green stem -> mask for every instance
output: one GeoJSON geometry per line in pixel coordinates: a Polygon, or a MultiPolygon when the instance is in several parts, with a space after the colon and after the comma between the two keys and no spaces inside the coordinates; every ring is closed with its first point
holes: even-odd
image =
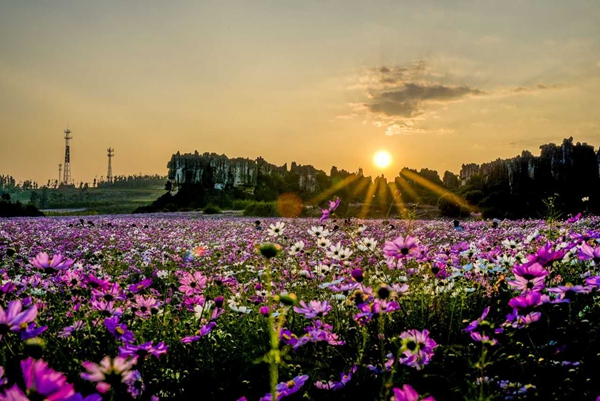
{"type": "Polygon", "coordinates": [[[267,293],[268,320],[269,324],[270,340],[270,350],[268,356],[270,367],[270,389],[272,400],[276,400],[277,398],[276,387],[278,383],[278,365],[280,361],[279,346],[279,331],[275,326],[275,319],[273,315],[273,301],[271,275],[271,265],[268,259],[267,260],[265,270],[267,293]]]}

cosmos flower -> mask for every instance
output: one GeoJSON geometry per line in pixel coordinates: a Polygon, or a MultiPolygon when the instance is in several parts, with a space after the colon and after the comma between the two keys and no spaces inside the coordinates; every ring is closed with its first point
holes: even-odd
{"type": "Polygon", "coordinates": [[[131,344],[129,343],[125,343],[124,346],[119,347],[119,356],[126,358],[131,357],[135,358],[139,357],[143,359],[150,355],[152,355],[158,359],[160,355],[167,353],[168,346],[161,342],[155,345],[154,346],[152,341],[151,341],[138,345],[131,344]]]}
{"type": "Polygon", "coordinates": [[[277,237],[281,235],[283,233],[285,225],[283,222],[278,222],[274,224],[271,224],[267,230],[267,231],[270,236],[277,237]]]}
{"type": "Polygon", "coordinates": [[[0,305],[0,335],[7,333],[9,331],[18,332],[27,328],[29,323],[33,321],[37,316],[38,310],[36,305],[34,305],[25,311],[21,312],[23,305],[21,300],[10,301],[6,310],[6,312],[0,305]]]}
{"type": "Polygon", "coordinates": [[[333,212],[337,209],[341,202],[340,198],[336,198],[335,200],[331,201],[329,201],[329,205],[327,209],[322,209],[322,214],[319,220],[321,223],[329,218],[333,212]]]}
{"type": "Polygon", "coordinates": [[[383,249],[385,256],[389,258],[399,259],[418,256],[419,252],[419,248],[415,241],[415,238],[407,235],[406,238],[399,236],[395,240],[391,241],[386,241],[383,249]]]}
{"type": "Polygon", "coordinates": [[[347,383],[351,381],[353,373],[354,374],[358,368],[355,364],[347,373],[345,372],[340,373],[340,381],[327,381],[329,382],[321,381],[314,382],[316,387],[322,390],[331,390],[336,391],[342,389],[347,383]]]}
{"type": "Polygon", "coordinates": [[[412,329],[401,333],[400,337],[402,344],[400,351],[403,356],[398,358],[399,363],[405,365],[421,370],[426,365],[430,362],[434,354],[434,350],[437,346],[437,343],[429,337],[429,331],[427,330],[420,331],[412,329]]]}
{"type": "Polygon", "coordinates": [[[119,322],[119,316],[114,316],[104,320],[104,324],[107,329],[116,339],[124,342],[125,343],[133,343],[134,339],[134,333],[127,329],[127,325],[119,322]]]}
{"type": "Polygon", "coordinates": [[[52,370],[45,361],[30,358],[21,361],[21,367],[25,390],[24,394],[16,385],[3,397],[8,400],[30,400],[40,399],[52,401],[65,400],[75,394],[73,385],[68,383],[66,378],[62,373],[52,370]]]}
{"type": "Polygon", "coordinates": [[[103,394],[107,392],[114,386],[120,383],[127,383],[135,378],[135,373],[130,369],[137,363],[137,359],[129,359],[119,356],[112,359],[106,355],[99,364],[88,361],[82,362],[82,366],[86,369],[86,372],[81,373],[81,377],[86,380],[97,383],[96,390],[103,394]]]}
{"type": "Polygon", "coordinates": [[[333,307],[326,301],[309,301],[308,306],[304,301],[300,301],[300,306],[295,306],[294,309],[295,312],[301,314],[305,317],[309,319],[325,316],[333,307]]]}
{"type": "Polygon", "coordinates": [[[393,394],[392,401],[435,401],[435,399],[431,396],[426,397],[421,399],[416,391],[410,385],[406,384],[401,388],[392,388],[393,394]]]}
{"type": "Polygon", "coordinates": [[[40,252],[36,257],[30,260],[30,263],[36,267],[42,269],[47,272],[52,273],[67,269],[73,265],[74,261],[70,258],[66,258],[60,254],[55,254],[51,260],[46,252],[40,252]]]}
{"type": "Polygon", "coordinates": [[[209,323],[201,327],[196,333],[196,335],[182,338],[181,342],[185,344],[186,344],[197,341],[201,338],[209,333],[213,330],[216,325],[216,322],[212,321],[209,322],[209,323]]]}
{"type": "Polygon", "coordinates": [[[197,271],[192,274],[188,272],[181,272],[180,275],[179,281],[181,285],[179,287],[179,291],[186,295],[190,296],[196,293],[201,293],[204,288],[205,288],[207,283],[207,278],[199,271],[197,271]]]}
{"type": "MultiPolygon", "coordinates": [[[[276,400],[279,400],[284,397],[288,396],[297,392],[305,383],[308,379],[308,375],[300,375],[286,382],[282,382],[276,385],[276,400]]],[[[269,393],[264,396],[260,398],[260,401],[272,401],[272,395],[273,394],[269,393]]]]}

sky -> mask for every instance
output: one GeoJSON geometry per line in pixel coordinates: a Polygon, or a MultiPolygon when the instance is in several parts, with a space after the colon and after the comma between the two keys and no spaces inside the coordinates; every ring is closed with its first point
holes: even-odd
{"type": "Polygon", "coordinates": [[[72,129],[71,164],[73,180],[88,182],[107,174],[107,147],[114,147],[113,174],[167,174],[166,165],[173,153],[213,152],[231,157],[264,158],[273,164],[310,164],[329,173],[332,166],[355,172],[362,166],[365,175],[393,177],[404,167],[459,173],[462,163],[480,163],[517,156],[523,149],[539,155],[539,145],[573,137],[575,141],[600,146],[600,4],[595,0],[530,0],[306,1],[67,0],[0,1],[0,174],[10,174],[19,181],[33,179],[41,184],[58,177],[58,165],[64,159],[64,128],[72,129]],[[394,163],[384,171],[373,165],[372,155],[381,149],[389,151],[394,163]]]}

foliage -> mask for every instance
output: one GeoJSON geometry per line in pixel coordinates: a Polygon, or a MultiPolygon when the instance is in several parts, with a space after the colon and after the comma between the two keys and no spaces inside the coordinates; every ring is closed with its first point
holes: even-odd
{"type": "Polygon", "coordinates": [[[213,205],[210,205],[210,204],[203,208],[203,213],[208,215],[213,214],[218,214],[222,213],[221,209],[217,206],[213,205]]]}
{"type": "Polygon", "coordinates": [[[253,202],[246,206],[243,212],[244,216],[269,217],[275,217],[279,216],[277,209],[277,205],[276,202],[253,202]]]}

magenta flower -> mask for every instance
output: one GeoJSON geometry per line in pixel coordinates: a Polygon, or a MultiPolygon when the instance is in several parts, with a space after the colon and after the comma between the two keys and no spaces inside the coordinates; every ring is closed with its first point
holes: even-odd
{"type": "Polygon", "coordinates": [[[399,259],[417,256],[419,253],[419,248],[415,241],[415,238],[407,235],[406,238],[399,236],[395,240],[391,241],[386,241],[383,250],[386,257],[390,258],[399,259]]]}
{"type": "Polygon", "coordinates": [[[528,262],[525,264],[532,264],[537,263],[544,267],[550,266],[554,261],[562,259],[566,253],[564,249],[556,251],[553,251],[551,242],[548,242],[538,250],[536,254],[529,255],[527,256],[528,262]]]}
{"type": "Polygon", "coordinates": [[[512,269],[512,271],[516,276],[520,276],[526,280],[533,280],[533,279],[547,276],[550,273],[545,269],[540,264],[536,262],[535,263],[517,266],[512,269]]]}
{"type": "Polygon", "coordinates": [[[119,347],[119,356],[126,358],[129,357],[139,357],[143,359],[150,355],[154,355],[157,359],[161,355],[167,353],[168,346],[161,342],[154,346],[152,341],[140,345],[136,345],[127,343],[123,346],[119,347]]]}
{"type": "Polygon", "coordinates": [[[514,309],[519,310],[527,310],[533,308],[541,303],[541,294],[538,292],[531,292],[526,294],[515,297],[510,300],[508,304],[514,309]]]}
{"type": "Polygon", "coordinates": [[[339,339],[338,335],[331,332],[333,326],[329,325],[318,320],[313,322],[312,326],[305,328],[306,334],[298,339],[293,346],[294,350],[310,342],[326,342],[330,345],[341,345],[345,344],[345,341],[339,339]]]}
{"type": "Polygon", "coordinates": [[[31,264],[47,272],[53,273],[57,272],[61,270],[65,270],[72,266],[75,262],[71,259],[67,258],[60,254],[55,254],[50,261],[50,259],[48,254],[44,252],[41,252],[34,258],[30,260],[31,264]]]}
{"type": "Polygon", "coordinates": [[[21,312],[23,304],[20,300],[16,300],[9,303],[6,312],[0,305],[0,335],[6,334],[10,331],[17,332],[28,329],[28,323],[32,322],[37,316],[38,311],[36,305],[33,306],[25,311],[21,312]]]}
{"type": "Polygon", "coordinates": [[[117,340],[121,340],[125,343],[133,343],[134,339],[134,333],[127,329],[127,325],[120,323],[118,315],[104,320],[104,324],[107,329],[117,340]]]}
{"type": "Polygon", "coordinates": [[[400,335],[402,342],[401,352],[404,356],[399,358],[399,363],[421,370],[426,365],[430,362],[434,354],[434,350],[437,346],[437,343],[429,337],[429,331],[427,330],[420,331],[412,329],[404,332],[400,335]]]}
{"type": "Polygon", "coordinates": [[[196,332],[196,335],[192,336],[185,337],[181,339],[181,342],[185,344],[189,344],[189,343],[197,341],[204,336],[208,334],[213,330],[216,325],[216,322],[212,321],[200,328],[201,329],[196,332]]]}
{"type": "Polygon", "coordinates": [[[489,306],[484,309],[484,310],[481,316],[477,319],[471,322],[464,331],[471,333],[472,332],[484,321],[488,314],[490,309],[490,307],[489,306]]]}
{"type": "Polygon", "coordinates": [[[330,304],[326,301],[310,301],[308,305],[303,301],[300,301],[300,306],[295,306],[294,309],[295,312],[303,315],[309,319],[325,316],[332,308],[330,304]]]}
{"type": "MultiPolygon", "coordinates": [[[[295,377],[291,380],[277,384],[276,389],[276,400],[280,400],[282,398],[290,395],[298,391],[305,383],[308,379],[308,375],[303,375],[295,377]]],[[[260,398],[260,401],[271,401],[273,400],[271,392],[260,398]]]]}
{"type": "MultiPolygon", "coordinates": [[[[392,388],[393,394],[392,401],[419,401],[420,399],[419,394],[410,385],[406,384],[401,388],[392,388]]],[[[427,396],[429,397],[422,398],[422,401],[436,401],[432,396],[427,396]]]]}
{"type": "Polygon", "coordinates": [[[329,218],[334,210],[338,207],[340,203],[340,200],[341,199],[337,198],[333,201],[329,201],[329,205],[328,209],[322,209],[322,214],[318,222],[322,222],[329,218]]]}
{"type": "Polygon", "coordinates": [[[127,383],[135,378],[135,372],[130,369],[137,363],[137,359],[128,359],[118,356],[112,360],[109,356],[105,356],[99,364],[87,361],[81,363],[87,372],[81,373],[81,377],[86,380],[97,383],[96,390],[103,394],[110,390],[114,386],[120,383],[127,383]]]}
{"type": "Polygon", "coordinates": [[[579,259],[584,260],[593,260],[596,265],[600,263],[600,247],[593,248],[584,242],[581,246],[579,254],[579,259]]]}
{"type": "Polygon", "coordinates": [[[25,389],[25,394],[16,385],[5,393],[4,399],[11,400],[29,400],[40,399],[52,401],[65,400],[75,394],[73,385],[68,383],[66,378],[62,373],[52,370],[45,361],[30,358],[21,361],[21,367],[25,389]]]}
{"type": "Polygon", "coordinates": [[[141,291],[151,286],[153,282],[154,281],[150,278],[146,278],[144,279],[138,283],[128,286],[128,291],[132,293],[136,293],[141,291]]]}
{"type": "Polygon", "coordinates": [[[179,280],[180,284],[179,290],[186,295],[190,296],[196,293],[201,293],[206,286],[207,282],[207,279],[201,272],[197,271],[193,273],[193,275],[187,272],[182,272],[179,280]]]}

